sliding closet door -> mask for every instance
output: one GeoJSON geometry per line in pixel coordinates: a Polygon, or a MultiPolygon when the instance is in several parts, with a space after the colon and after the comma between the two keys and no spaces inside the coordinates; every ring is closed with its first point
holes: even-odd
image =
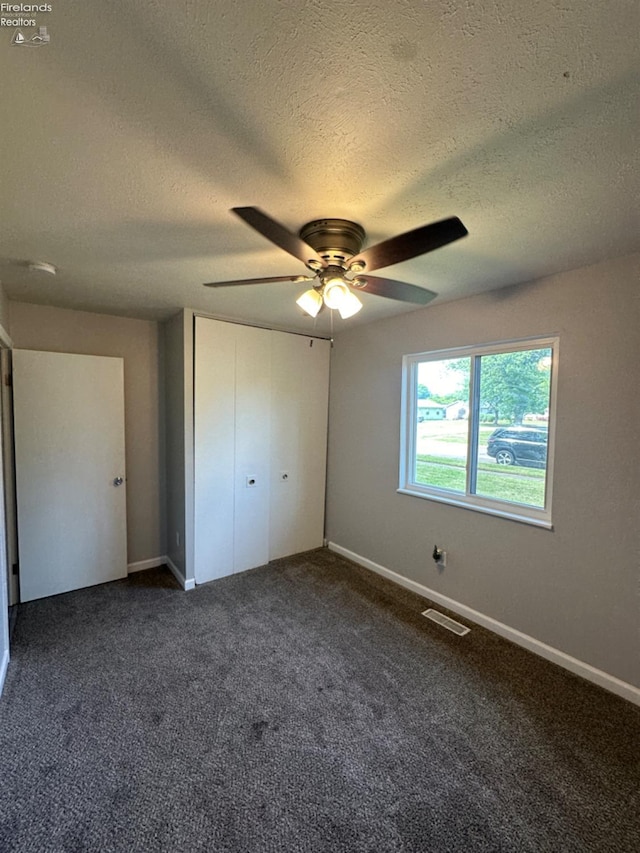
{"type": "Polygon", "coordinates": [[[270,560],[319,547],[323,545],[330,341],[272,331],[271,477],[270,532],[270,560]]]}

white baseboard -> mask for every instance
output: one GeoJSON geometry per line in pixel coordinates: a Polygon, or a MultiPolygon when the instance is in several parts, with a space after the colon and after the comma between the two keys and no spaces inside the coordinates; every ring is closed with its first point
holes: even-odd
{"type": "Polygon", "coordinates": [[[158,567],[166,564],[167,557],[161,556],[159,557],[145,560],[128,564],[127,569],[128,574],[158,567]]]}
{"type": "Polygon", "coordinates": [[[169,568],[178,582],[185,591],[193,590],[195,587],[195,579],[185,579],[181,572],[178,568],[168,556],[163,557],[164,562],[169,568]]]}
{"type": "Polygon", "coordinates": [[[171,571],[183,590],[188,591],[195,588],[195,581],[192,579],[185,580],[185,579],[180,571],[167,555],[154,558],[129,564],[127,565],[128,574],[153,568],[166,565],[171,571]]]}
{"type": "Polygon", "coordinates": [[[3,654],[2,659],[0,662],[0,696],[2,693],[6,676],[8,668],[9,660],[9,651],[10,650],[6,649],[3,654]]]}
{"type": "Polygon", "coordinates": [[[605,689],[622,697],[635,704],[640,706],[640,689],[517,630],[448,597],[428,588],[335,543],[328,542],[329,549],[362,566],[375,572],[423,597],[435,602],[448,609],[532,652],[605,689]]]}

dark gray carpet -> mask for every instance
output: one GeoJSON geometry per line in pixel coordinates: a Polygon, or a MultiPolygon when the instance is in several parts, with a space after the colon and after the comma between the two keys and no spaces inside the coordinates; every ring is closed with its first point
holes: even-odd
{"type": "Polygon", "coordinates": [[[640,709],[599,689],[476,627],[462,639],[420,617],[425,601],[321,549],[182,593],[166,569],[143,572],[129,579],[21,606],[13,639],[13,658],[0,707],[0,849],[4,851],[209,851],[213,853],[341,853],[520,851],[564,853],[640,851],[640,709]]]}

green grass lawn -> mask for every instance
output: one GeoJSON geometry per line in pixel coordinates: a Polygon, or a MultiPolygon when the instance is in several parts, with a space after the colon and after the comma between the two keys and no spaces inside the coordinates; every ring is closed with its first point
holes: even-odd
{"type": "MultiPolygon", "coordinates": [[[[456,434],[441,434],[431,436],[442,442],[461,444],[467,444],[468,440],[468,435],[466,429],[464,433],[456,434]]],[[[486,445],[489,437],[495,430],[496,426],[491,426],[489,427],[480,427],[479,432],[479,445],[486,445]]]]}
{"type": "MultiPolygon", "coordinates": [[[[544,506],[545,470],[515,466],[499,466],[489,463],[479,463],[478,469],[476,494],[483,496],[540,507],[544,506]]],[[[465,493],[466,484],[466,469],[463,460],[452,458],[423,455],[418,455],[416,469],[416,482],[423,485],[457,491],[465,493]]]]}

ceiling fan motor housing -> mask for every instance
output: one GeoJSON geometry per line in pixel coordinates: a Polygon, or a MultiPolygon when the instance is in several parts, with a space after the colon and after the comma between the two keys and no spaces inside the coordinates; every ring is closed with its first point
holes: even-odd
{"type": "Polygon", "coordinates": [[[299,236],[323,258],[328,265],[335,265],[345,267],[349,259],[360,252],[365,238],[365,230],[358,224],[349,220],[337,219],[322,219],[309,222],[300,229],[299,236]]]}

